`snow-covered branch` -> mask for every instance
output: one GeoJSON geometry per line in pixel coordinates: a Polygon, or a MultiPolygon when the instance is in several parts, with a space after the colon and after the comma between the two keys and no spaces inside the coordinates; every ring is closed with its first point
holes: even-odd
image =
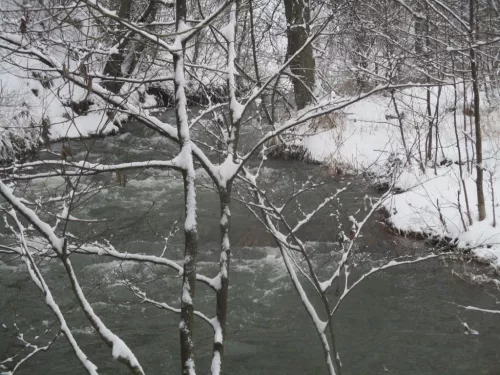
{"type": "MultiPolygon", "coordinates": [[[[182,313],[180,308],[176,308],[164,302],[160,302],[151,298],[147,296],[145,292],[141,290],[137,287],[129,284],[128,286],[131,291],[135,294],[137,298],[139,298],[142,303],[150,304],[158,308],[170,311],[178,314],[182,313]]],[[[210,327],[214,329],[213,320],[202,313],[194,309],[194,314],[210,325],[210,327]]]]}
{"type": "Polygon", "coordinates": [[[351,238],[350,239],[347,247],[344,251],[341,259],[332,277],[321,283],[321,291],[327,291],[331,287],[334,281],[338,279],[344,266],[346,265],[354,249],[354,245],[356,240],[359,236],[364,226],[367,222],[370,217],[381,207],[385,200],[389,198],[393,193],[391,189],[390,189],[380,197],[375,204],[373,204],[369,211],[361,222],[354,222],[353,225],[354,225],[351,238]]]}
{"type": "Polygon", "coordinates": [[[44,295],[46,304],[53,313],[60,324],[60,331],[64,334],[72,349],[78,359],[89,375],[98,375],[97,366],[89,360],[87,356],[82,350],[75,339],[71,330],[67,324],[66,320],[59,306],[54,299],[50,289],[45,280],[40,270],[29,251],[24,232],[26,230],[17,217],[15,209],[9,212],[9,216],[13,219],[18,229],[11,227],[11,229],[19,239],[19,252],[27,268],[31,279],[44,295]]]}
{"type": "MultiPolygon", "coordinates": [[[[71,285],[80,306],[90,322],[94,327],[106,344],[112,348],[112,354],[114,358],[124,363],[137,375],[143,375],[144,371],[135,356],[129,348],[119,337],[109,330],[94,312],[90,304],[87,300],[80,286],[67,253],[66,240],[57,236],[54,232],[51,226],[41,220],[35,212],[21,203],[19,199],[14,196],[10,188],[0,181],[0,193],[14,209],[10,215],[15,219],[19,229],[23,232],[21,223],[17,219],[14,213],[15,211],[21,213],[28,221],[32,225],[48,240],[52,248],[58,255],[68,274],[71,285]]],[[[25,242],[23,233],[20,238],[23,246],[26,250],[23,254],[29,262],[27,265],[32,273],[32,278],[45,293],[47,302],[61,321],[64,317],[50,295],[51,302],[49,299],[48,288],[36,266],[32,260],[25,242]]],[[[87,359],[81,361],[92,375],[95,371],[95,366],[87,364],[87,359]]]]}
{"type": "MultiPolygon", "coordinates": [[[[94,255],[111,257],[117,259],[124,260],[128,260],[166,266],[177,272],[180,277],[184,273],[182,265],[176,262],[163,257],[144,254],[119,252],[109,245],[105,246],[98,244],[85,244],[80,246],[71,245],[67,246],[69,251],[81,254],[92,254],[94,255]]],[[[197,273],[196,278],[197,281],[203,283],[216,291],[219,285],[217,277],[212,279],[197,273]]]]}
{"type": "Polygon", "coordinates": [[[426,261],[433,259],[449,256],[455,254],[452,252],[442,252],[444,253],[432,254],[428,255],[411,259],[399,261],[397,260],[393,260],[381,266],[372,268],[368,271],[363,273],[356,281],[349,286],[348,283],[348,279],[346,276],[346,281],[343,292],[338,298],[336,304],[330,313],[330,316],[333,316],[338,309],[341,303],[350,292],[357,286],[362,283],[365,279],[378,272],[384,270],[391,268],[398,267],[405,265],[418,263],[426,261]]]}

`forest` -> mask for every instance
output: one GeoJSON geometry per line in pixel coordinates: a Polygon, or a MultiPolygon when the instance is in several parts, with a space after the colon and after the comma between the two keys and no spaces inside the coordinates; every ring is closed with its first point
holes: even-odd
{"type": "Polygon", "coordinates": [[[500,183],[500,2],[493,0],[0,0],[0,198],[0,374],[229,374],[495,374],[498,368],[500,234],[498,209],[500,183]]]}

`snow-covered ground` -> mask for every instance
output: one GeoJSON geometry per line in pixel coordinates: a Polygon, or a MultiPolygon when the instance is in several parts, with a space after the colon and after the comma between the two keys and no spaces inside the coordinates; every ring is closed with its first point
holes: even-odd
{"type": "MultiPolygon", "coordinates": [[[[423,169],[417,161],[424,153],[427,124],[426,91],[422,89],[409,89],[397,94],[398,111],[402,114],[405,142],[412,155],[411,165],[404,166],[406,159],[399,123],[395,116],[395,108],[390,96],[374,96],[349,106],[342,114],[335,116],[336,127],[332,129],[323,129],[303,139],[301,144],[307,149],[310,159],[357,170],[368,170],[382,177],[387,175],[389,165],[399,164],[395,185],[403,191],[384,203],[391,215],[390,219],[394,227],[404,232],[418,232],[430,235],[448,236],[457,239],[460,248],[471,248],[477,258],[500,268],[500,223],[493,227],[493,198],[496,206],[500,200],[500,159],[500,109],[492,105],[484,104],[482,110],[484,185],[487,217],[484,221],[478,222],[477,199],[474,168],[468,174],[466,165],[462,166],[464,182],[460,178],[458,151],[454,123],[454,92],[452,87],[442,88],[439,104],[439,137],[440,145],[437,157],[438,164],[444,163],[435,169],[426,165],[423,169]],[[471,212],[472,226],[467,216],[464,184],[471,212]]],[[[462,161],[466,159],[467,152],[471,160],[474,154],[473,139],[470,135],[472,117],[463,115],[463,99],[461,92],[457,109],[458,135],[462,161]],[[464,119],[467,123],[467,136],[463,133],[464,119]]],[[[437,89],[432,90],[433,114],[437,100],[437,89]]],[[[496,223],[500,222],[500,208],[496,207],[496,223]]]]}
{"type": "MultiPolygon", "coordinates": [[[[69,138],[83,138],[95,135],[103,135],[116,132],[120,122],[125,116],[114,113],[108,113],[108,109],[102,100],[88,91],[65,80],[57,74],[51,76],[43,72],[41,64],[31,59],[11,56],[9,61],[0,62],[0,159],[12,158],[24,150],[29,150],[37,147],[39,143],[69,138]],[[80,102],[87,98],[92,104],[84,114],[79,114],[72,109],[71,102],[80,102]]],[[[149,95],[143,93],[143,98],[148,102],[144,105],[155,105],[154,99],[149,95]]],[[[138,101],[139,94],[136,92],[127,100],[138,101]]]]}

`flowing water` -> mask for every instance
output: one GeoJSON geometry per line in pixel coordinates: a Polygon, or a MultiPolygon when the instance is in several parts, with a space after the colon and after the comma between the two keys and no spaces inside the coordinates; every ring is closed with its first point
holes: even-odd
{"type": "MultiPolygon", "coordinates": [[[[417,375],[445,375],[500,374],[500,316],[462,310],[457,304],[496,308],[496,289],[489,284],[480,285],[456,274],[484,272],[482,267],[456,260],[437,260],[392,269],[375,274],[357,287],[341,306],[335,318],[339,352],[344,368],[344,375],[386,374],[417,375]],[[462,322],[466,323],[480,335],[466,334],[462,322]]],[[[232,236],[233,254],[224,373],[237,375],[272,374],[326,374],[322,351],[310,319],[291,285],[274,243],[247,209],[235,201],[232,210],[232,236]]],[[[123,280],[141,287],[149,297],[175,305],[179,304],[179,278],[167,268],[75,254],[72,258],[85,291],[95,310],[109,327],[121,336],[133,350],[148,374],[178,374],[180,368],[178,334],[178,315],[139,302],[123,280]]],[[[107,220],[97,224],[70,224],[67,230],[89,240],[107,238],[117,250],[160,255],[164,247],[164,239],[179,217],[183,204],[182,181],[172,172],[153,170],[130,173],[126,186],[108,186],[98,194],[80,205],[74,216],[107,220]]],[[[342,195],[342,205],[336,203],[300,231],[309,249],[315,249],[314,262],[324,276],[332,271],[338,250],[335,239],[338,231],[337,216],[343,219],[359,210],[363,214],[366,194],[378,195],[363,178],[332,177],[323,167],[299,162],[274,160],[267,163],[262,173],[269,192],[282,197],[311,176],[326,183],[320,189],[301,197],[301,209],[307,212],[334,190],[351,182],[351,188],[342,195]]],[[[18,260],[0,255],[0,360],[16,353],[23,347],[16,338],[16,326],[28,341],[40,336],[37,343],[47,342],[57,331],[57,324],[18,260]]],[[[72,143],[71,148],[75,158],[82,158],[89,150],[91,159],[107,163],[169,158],[173,151],[162,138],[129,123],[125,133],[115,137],[72,143]]],[[[83,350],[98,367],[100,375],[127,374],[126,368],[110,359],[110,351],[89,326],[68,289],[65,273],[56,260],[43,260],[40,266],[62,310],[68,313],[68,321],[83,350]]],[[[396,256],[424,253],[429,250],[425,243],[391,235],[380,222],[381,216],[375,216],[368,224],[356,247],[356,264],[361,271],[396,256]]],[[[199,271],[210,276],[215,276],[219,244],[219,208],[216,193],[201,186],[198,191],[199,271]]],[[[59,338],[47,353],[39,353],[20,368],[19,374],[79,375],[85,374],[63,337],[59,338]]],[[[198,374],[209,374],[213,335],[205,322],[198,320],[195,333],[198,374]]],[[[213,293],[198,283],[195,302],[198,309],[210,316],[215,312],[213,293]]],[[[178,231],[169,241],[165,256],[178,260],[182,259],[182,236],[178,231]]],[[[55,188],[63,183],[62,178],[31,182],[28,191],[32,193],[55,188]]],[[[85,180],[113,184],[113,177],[101,175],[85,180]]]]}

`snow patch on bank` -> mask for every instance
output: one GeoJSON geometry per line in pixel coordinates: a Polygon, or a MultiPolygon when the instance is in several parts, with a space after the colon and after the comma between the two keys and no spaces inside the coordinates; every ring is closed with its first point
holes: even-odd
{"type": "MultiPolygon", "coordinates": [[[[65,80],[57,74],[51,75],[43,71],[45,67],[38,61],[25,57],[10,56],[3,59],[0,64],[0,159],[11,159],[24,152],[36,148],[39,144],[61,139],[82,138],[98,135],[104,135],[116,133],[119,129],[119,125],[128,117],[110,110],[104,101],[87,90],[65,80]]],[[[144,105],[150,106],[156,103],[153,97],[144,92],[134,92],[127,100],[139,105],[139,96],[144,105]]],[[[73,70],[77,69],[76,62],[71,62],[69,69],[73,70]]],[[[124,85],[123,90],[127,91],[130,87],[124,85]]]]}
{"type": "MultiPolygon", "coordinates": [[[[454,92],[452,87],[443,87],[439,97],[439,119],[440,145],[436,160],[438,167],[434,169],[433,162],[421,167],[417,160],[424,158],[426,132],[428,121],[426,103],[426,90],[420,88],[406,89],[396,95],[403,126],[403,133],[411,158],[411,165],[406,164],[407,156],[402,140],[400,125],[390,96],[377,95],[349,106],[339,115],[334,128],[312,128],[311,124],[306,124],[299,129],[302,139],[294,142],[305,148],[310,159],[359,171],[365,170],[382,177],[387,174],[388,168],[396,171],[396,187],[403,192],[392,197],[383,204],[391,215],[390,220],[393,226],[402,232],[414,232],[457,239],[459,248],[470,248],[477,258],[500,268],[500,206],[495,208],[496,224],[494,228],[493,199],[496,207],[500,199],[500,165],[498,155],[500,148],[500,107],[486,104],[484,99],[482,111],[484,187],[487,218],[479,223],[474,165],[470,173],[463,164],[464,182],[460,177],[458,150],[454,124],[454,92]],[[467,217],[464,185],[467,192],[472,225],[467,217]]],[[[467,151],[472,158],[474,136],[458,130],[458,143],[464,161],[467,151]]],[[[463,115],[463,96],[460,91],[457,109],[457,122],[462,129],[466,120],[469,134],[471,118],[463,115]]],[[[438,99],[438,89],[431,90],[432,113],[434,113],[438,99]]]]}

